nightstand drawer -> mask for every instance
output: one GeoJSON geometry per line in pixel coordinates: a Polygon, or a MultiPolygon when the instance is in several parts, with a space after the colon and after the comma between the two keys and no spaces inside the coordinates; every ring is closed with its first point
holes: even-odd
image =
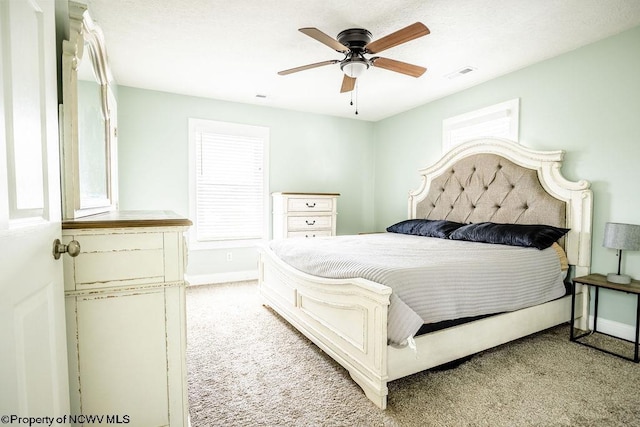
{"type": "Polygon", "coordinates": [[[300,230],[317,230],[326,229],[331,230],[332,226],[332,216],[326,215],[324,216],[291,216],[287,218],[287,227],[289,231],[300,230]]]}
{"type": "Polygon", "coordinates": [[[321,212],[331,212],[333,209],[333,198],[318,198],[310,197],[308,198],[289,198],[287,202],[287,208],[288,212],[312,212],[316,211],[321,212]]]}

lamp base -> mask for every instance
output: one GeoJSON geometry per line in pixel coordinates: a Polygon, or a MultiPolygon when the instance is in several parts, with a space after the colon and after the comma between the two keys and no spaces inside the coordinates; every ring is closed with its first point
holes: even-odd
{"type": "Polygon", "coordinates": [[[607,275],[607,281],[612,283],[621,284],[630,284],[631,282],[631,277],[627,275],[623,275],[614,273],[610,273],[608,274],[607,275]]]}

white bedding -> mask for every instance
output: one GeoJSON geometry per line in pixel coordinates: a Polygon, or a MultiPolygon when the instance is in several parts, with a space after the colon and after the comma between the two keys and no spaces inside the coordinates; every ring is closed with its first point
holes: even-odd
{"type": "Polygon", "coordinates": [[[381,233],[366,235],[274,240],[270,244],[271,249],[284,261],[299,270],[313,275],[330,278],[350,278],[361,277],[393,288],[387,319],[389,344],[403,345],[416,333],[422,324],[467,317],[515,310],[543,303],[563,296],[565,292],[560,262],[554,249],[550,248],[544,250],[442,239],[391,233],[381,233]]]}

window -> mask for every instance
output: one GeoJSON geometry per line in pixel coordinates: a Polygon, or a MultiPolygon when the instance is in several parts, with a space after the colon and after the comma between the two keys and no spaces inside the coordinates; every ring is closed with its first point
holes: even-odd
{"type": "Polygon", "coordinates": [[[443,152],[447,152],[456,145],[469,140],[484,137],[493,137],[509,139],[517,142],[519,129],[519,98],[508,101],[460,115],[443,120],[443,152]]]}
{"type": "Polygon", "coordinates": [[[194,248],[241,246],[266,238],[268,218],[268,172],[267,168],[269,133],[269,128],[239,124],[195,119],[189,119],[190,139],[190,197],[191,217],[195,220],[191,232],[191,243],[194,248]]]}

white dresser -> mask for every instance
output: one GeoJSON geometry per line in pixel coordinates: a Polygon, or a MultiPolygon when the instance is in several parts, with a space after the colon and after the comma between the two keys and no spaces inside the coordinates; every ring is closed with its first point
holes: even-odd
{"type": "Polygon", "coordinates": [[[306,193],[278,192],[272,194],[273,202],[273,239],[279,238],[331,236],[336,235],[337,204],[338,193],[306,193]]]}
{"type": "Polygon", "coordinates": [[[192,222],[169,212],[132,211],[107,213],[63,222],[62,243],[67,245],[75,239],[81,247],[77,257],[64,256],[65,289],[71,406],[71,414],[104,414],[117,417],[131,426],[186,426],[188,414],[186,371],[186,331],[184,274],[186,255],[184,234],[192,222]]]}

